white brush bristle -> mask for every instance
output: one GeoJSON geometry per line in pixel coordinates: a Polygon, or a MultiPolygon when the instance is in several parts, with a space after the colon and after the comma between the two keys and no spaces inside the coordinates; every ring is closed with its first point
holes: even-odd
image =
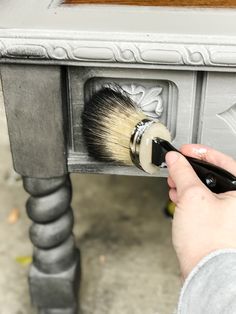
{"type": "Polygon", "coordinates": [[[101,123],[104,128],[105,129],[110,131],[105,133],[103,138],[107,151],[111,152],[112,158],[114,160],[120,161],[128,165],[132,164],[130,156],[130,141],[131,135],[134,129],[138,122],[139,122],[145,118],[145,116],[142,112],[133,110],[129,107],[125,107],[125,104],[119,104],[119,108],[116,108],[107,114],[109,115],[103,118],[101,123]]]}
{"type": "MultiPolygon", "coordinates": [[[[128,95],[120,88],[116,87],[117,88],[104,88],[93,95],[89,102],[85,105],[82,117],[83,134],[89,154],[97,159],[105,161],[116,161],[128,165],[132,165],[130,153],[130,146],[131,136],[137,124],[142,120],[148,118],[135,105],[128,95]]],[[[165,137],[169,139],[168,131],[163,125],[163,128],[154,128],[157,129],[166,129],[166,133],[165,137]]]]}
{"type": "Polygon", "coordinates": [[[145,118],[145,115],[137,109],[135,105],[123,90],[118,87],[113,88],[104,88],[93,95],[89,102],[85,105],[82,117],[83,129],[83,133],[89,154],[99,160],[112,161],[116,161],[128,165],[132,164],[130,156],[130,147],[129,149],[131,135],[137,123],[141,120],[145,118]]]}

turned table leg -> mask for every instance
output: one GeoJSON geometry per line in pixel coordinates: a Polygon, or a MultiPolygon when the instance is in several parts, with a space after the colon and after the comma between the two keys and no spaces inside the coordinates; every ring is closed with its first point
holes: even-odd
{"type": "Polygon", "coordinates": [[[75,314],[77,310],[77,295],[79,279],[79,251],[76,249],[72,232],[73,224],[73,214],[70,206],[72,191],[67,166],[68,133],[67,126],[67,100],[65,82],[65,71],[60,66],[50,65],[45,66],[32,64],[2,64],[0,68],[4,98],[4,103],[6,111],[14,168],[23,178],[25,190],[31,195],[27,203],[28,214],[33,222],[30,232],[30,237],[34,246],[33,263],[30,270],[29,279],[31,296],[33,304],[37,306],[40,314],[75,314]]]}
{"type": "Polygon", "coordinates": [[[71,184],[69,174],[61,177],[49,179],[38,179],[26,177],[23,178],[24,186],[25,190],[31,195],[26,204],[27,212],[33,223],[30,229],[30,237],[34,246],[33,261],[30,271],[29,276],[30,291],[33,304],[38,307],[40,314],[76,314],[78,309],[77,304],[80,269],[79,251],[75,246],[74,237],[72,233],[73,223],[73,213],[70,205],[72,193],[71,184]]]}

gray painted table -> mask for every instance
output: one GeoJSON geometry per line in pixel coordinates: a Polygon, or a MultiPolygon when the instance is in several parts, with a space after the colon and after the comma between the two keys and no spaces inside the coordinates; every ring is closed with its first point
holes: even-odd
{"type": "MultiPolygon", "coordinates": [[[[30,270],[29,281],[32,300],[41,314],[77,313],[77,296],[80,272],[79,251],[75,246],[72,232],[73,224],[73,214],[70,205],[72,193],[69,172],[103,173],[137,175],[146,175],[138,169],[97,162],[88,157],[81,134],[81,125],[80,116],[85,100],[101,86],[113,82],[118,83],[128,92],[147,115],[160,119],[170,129],[174,145],[179,146],[184,143],[199,142],[212,146],[236,157],[235,143],[236,131],[236,10],[232,9],[163,8],[151,7],[90,5],[67,6],[56,0],[2,0],[0,4],[0,68],[14,167],[17,172],[22,175],[25,189],[30,195],[26,205],[28,214],[33,222],[30,232],[30,237],[34,246],[33,263],[30,270]]],[[[162,169],[159,175],[166,176],[166,170],[162,169]]]]}

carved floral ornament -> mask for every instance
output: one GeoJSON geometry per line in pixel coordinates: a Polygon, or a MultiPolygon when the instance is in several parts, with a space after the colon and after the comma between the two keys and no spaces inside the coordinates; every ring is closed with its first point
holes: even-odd
{"type": "Polygon", "coordinates": [[[223,112],[216,115],[219,117],[224,120],[226,124],[230,127],[235,134],[236,134],[236,103],[229,108],[223,112]]]}
{"type": "Polygon", "coordinates": [[[157,87],[147,88],[143,86],[134,84],[130,84],[132,85],[123,85],[121,86],[122,88],[129,96],[140,109],[148,116],[155,118],[159,118],[162,114],[164,109],[163,104],[163,100],[161,96],[160,95],[162,92],[163,88],[158,86],[157,87]]]}

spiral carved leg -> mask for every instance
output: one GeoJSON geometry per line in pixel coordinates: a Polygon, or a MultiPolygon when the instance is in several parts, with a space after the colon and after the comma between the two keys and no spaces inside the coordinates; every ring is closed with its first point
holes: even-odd
{"type": "Polygon", "coordinates": [[[25,190],[31,195],[26,204],[27,212],[33,223],[30,229],[30,237],[34,246],[33,261],[29,275],[29,280],[32,303],[37,306],[40,314],[73,314],[77,313],[77,298],[79,283],[80,268],[79,251],[75,246],[74,239],[72,232],[73,226],[73,213],[70,206],[72,191],[69,176],[65,176],[57,178],[47,179],[23,178],[25,190]]]}

